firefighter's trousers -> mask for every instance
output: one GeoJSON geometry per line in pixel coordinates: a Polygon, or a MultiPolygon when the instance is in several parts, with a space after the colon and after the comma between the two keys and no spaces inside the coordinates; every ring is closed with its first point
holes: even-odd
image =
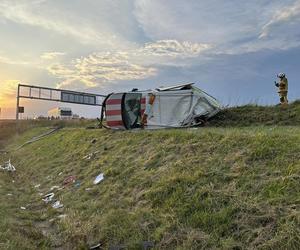
{"type": "Polygon", "coordinates": [[[288,100],[287,97],[288,91],[279,91],[281,92],[277,92],[279,93],[280,101],[281,104],[288,104],[288,100]]]}

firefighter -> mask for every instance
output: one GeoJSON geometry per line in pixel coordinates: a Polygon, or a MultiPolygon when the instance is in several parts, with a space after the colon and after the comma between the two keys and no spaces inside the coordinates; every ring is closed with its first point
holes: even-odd
{"type": "Polygon", "coordinates": [[[280,79],[279,83],[275,82],[275,86],[278,88],[278,92],[280,99],[280,104],[283,105],[287,105],[288,103],[287,95],[288,93],[288,79],[287,79],[285,74],[284,73],[280,73],[276,76],[280,79]]]}

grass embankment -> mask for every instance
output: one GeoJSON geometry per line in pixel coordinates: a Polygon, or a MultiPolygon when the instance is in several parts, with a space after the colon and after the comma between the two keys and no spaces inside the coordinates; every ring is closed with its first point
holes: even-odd
{"type": "MultiPolygon", "coordinates": [[[[51,249],[55,248],[70,249],[86,248],[99,242],[104,247],[122,245],[129,249],[141,249],[141,241],[152,241],[157,249],[300,249],[300,153],[300,126],[262,126],[244,128],[205,128],[182,130],[143,131],[133,132],[114,132],[106,130],[88,130],[77,128],[66,128],[10,154],[0,156],[2,162],[10,157],[18,170],[14,173],[0,172],[0,248],[9,249],[51,249]],[[63,190],[54,189],[55,197],[64,204],[64,208],[55,210],[41,200],[40,193],[49,193],[52,186],[63,186],[64,178],[74,174],[78,182],[67,186],[63,190]],[[103,172],[106,179],[97,185],[93,184],[94,177],[103,172]],[[85,155],[96,152],[90,159],[84,159],[85,155]],[[95,137],[97,142],[91,143],[95,137]],[[26,211],[19,208],[26,207],[26,211]]],[[[10,141],[6,148],[13,149],[34,136],[45,133],[46,127],[32,129],[10,141]]]]}
{"type": "Polygon", "coordinates": [[[0,120],[0,150],[5,146],[7,141],[12,137],[17,136],[25,132],[34,128],[38,128],[45,127],[43,128],[52,127],[81,127],[90,125],[94,123],[96,123],[96,121],[88,120],[64,120],[66,121],[54,120],[50,121],[46,120],[19,120],[17,124],[15,120],[0,120]]]}
{"type": "Polygon", "coordinates": [[[233,127],[256,126],[260,126],[264,125],[269,126],[276,126],[280,125],[285,126],[300,126],[300,101],[296,101],[285,107],[279,106],[265,106],[249,105],[238,107],[234,107],[225,109],[212,119],[205,125],[215,127],[233,127]]]}

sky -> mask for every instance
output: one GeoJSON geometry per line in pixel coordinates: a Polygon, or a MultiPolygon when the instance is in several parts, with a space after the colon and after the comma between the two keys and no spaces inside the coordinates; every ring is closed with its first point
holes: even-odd
{"type": "MultiPolygon", "coordinates": [[[[101,94],[130,90],[133,88],[146,89],[178,83],[195,82],[197,86],[214,96],[225,106],[252,103],[267,105],[279,103],[274,83],[277,73],[285,72],[289,80],[289,100],[300,99],[300,87],[298,74],[300,67],[300,0],[200,0],[30,0],[0,0],[0,96],[1,118],[13,118],[16,104],[16,87],[18,83],[91,92],[101,94]]],[[[46,115],[48,110],[57,106],[67,106],[80,115],[90,117],[99,116],[99,108],[35,101],[22,100],[20,105],[25,106],[25,117],[32,117],[36,115],[46,115]]]]}

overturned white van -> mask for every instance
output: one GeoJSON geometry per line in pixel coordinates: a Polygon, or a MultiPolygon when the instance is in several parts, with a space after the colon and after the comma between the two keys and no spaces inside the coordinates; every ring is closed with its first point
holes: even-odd
{"type": "Polygon", "coordinates": [[[134,129],[141,128],[148,129],[171,128],[179,128],[197,126],[201,125],[210,118],[217,114],[221,109],[220,103],[213,97],[196,87],[191,83],[159,88],[153,90],[149,90],[143,91],[133,90],[129,92],[119,93],[113,93],[107,96],[103,103],[101,122],[106,118],[106,127],[113,129],[134,129]]]}

